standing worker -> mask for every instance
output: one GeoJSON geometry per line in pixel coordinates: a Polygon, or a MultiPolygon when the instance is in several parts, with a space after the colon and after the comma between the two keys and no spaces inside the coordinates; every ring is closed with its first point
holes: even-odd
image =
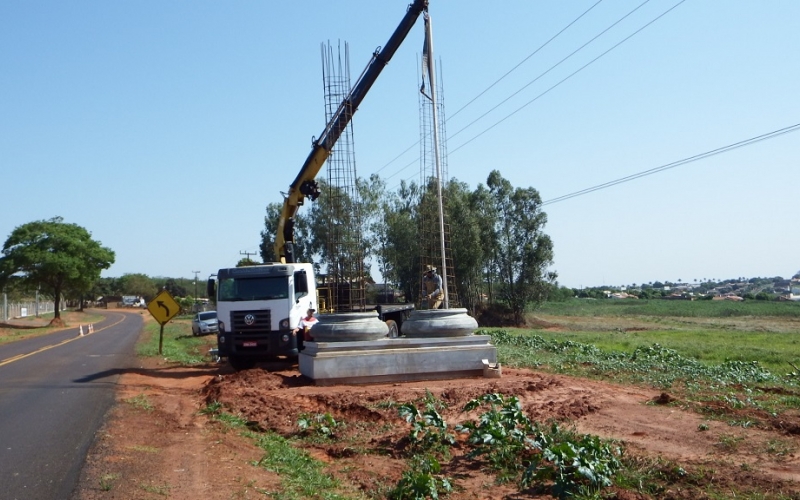
{"type": "Polygon", "coordinates": [[[436,273],[436,267],[427,264],[423,277],[423,286],[425,290],[425,294],[422,299],[428,299],[428,309],[437,309],[441,306],[443,299],[442,278],[436,273]]]}

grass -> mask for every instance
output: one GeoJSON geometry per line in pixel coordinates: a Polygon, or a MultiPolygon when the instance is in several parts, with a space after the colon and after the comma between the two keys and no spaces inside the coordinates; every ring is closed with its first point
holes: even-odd
{"type": "Polygon", "coordinates": [[[547,315],[564,316],[654,316],[675,318],[686,317],[722,318],[753,316],[758,317],[775,317],[800,318],[800,302],[783,302],[748,300],[741,302],[702,300],[689,301],[685,300],[601,300],[572,299],[562,302],[546,302],[535,312],[547,315]]]}
{"type": "Polygon", "coordinates": [[[74,311],[61,311],[61,317],[68,326],[64,327],[36,326],[51,321],[55,313],[50,313],[42,314],[38,317],[34,316],[30,316],[13,320],[14,325],[19,326],[18,328],[0,327],[0,344],[46,335],[58,331],[83,325],[98,323],[105,318],[98,314],[74,311]]]}
{"type": "Polygon", "coordinates": [[[751,332],[743,331],[713,330],[701,328],[681,330],[648,330],[627,332],[618,330],[602,331],[560,331],[509,329],[510,332],[526,335],[534,334],[550,341],[557,342],[569,341],[592,345],[604,351],[625,352],[631,353],[638,348],[648,347],[655,344],[674,350],[683,356],[694,359],[706,365],[720,364],[727,361],[759,362],[764,368],[773,373],[787,373],[793,370],[792,364],[800,364],[800,339],[796,333],[751,332]]]}
{"type": "Polygon", "coordinates": [[[132,450],[145,453],[149,453],[153,454],[161,452],[160,451],[160,449],[155,447],[143,445],[135,445],[130,447],[132,450]]]}
{"type": "MultiPolygon", "coordinates": [[[[162,342],[162,357],[168,361],[188,365],[200,364],[209,361],[208,349],[216,337],[210,336],[193,336],[191,332],[191,326],[188,320],[182,318],[168,323],[164,326],[162,342]]],[[[161,325],[154,322],[145,323],[143,340],[136,344],[137,355],[144,357],[154,357],[159,356],[159,341],[161,325]]]]}
{"type": "MultiPolygon", "coordinates": [[[[800,342],[794,339],[800,331],[800,307],[793,303],[736,303],[673,301],[574,301],[545,305],[535,316],[552,329],[488,329],[502,364],[667,389],[693,403],[691,408],[707,415],[708,420],[727,420],[732,432],[720,436],[717,446],[722,453],[733,453],[749,444],[737,433],[757,424],[746,411],[776,413],[800,408],[800,354],[800,342]]],[[[283,481],[277,491],[258,491],[275,499],[291,500],[309,497],[330,499],[363,498],[363,494],[323,472],[325,465],[306,454],[295,441],[270,432],[253,432],[244,418],[227,413],[217,401],[199,411],[253,441],[265,454],[254,464],[278,473],[283,481]]],[[[613,480],[617,486],[658,497],[675,488],[704,493],[708,498],[726,498],[735,489],[737,498],[764,499],[790,499],[778,492],[744,491],[731,484],[717,485],[712,466],[690,466],[656,458],[622,457],[622,467],[613,480]]],[[[180,319],[164,327],[164,358],[188,364],[207,359],[207,338],[192,338],[188,321],[180,319]]],[[[762,445],[760,451],[780,458],[797,452],[789,439],[774,439],[762,445]]],[[[159,325],[151,324],[139,353],[157,353],[159,325]]],[[[373,403],[380,408],[400,407],[404,402],[390,400],[373,403]]],[[[578,491],[574,498],[600,498],[595,491],[578,491]]],[[[697,431],[708,430],[708,424],[701,424],[697,431]]]]}
{"type": "Polygon", "coordinates": [[[127,403],[136,408],[150,412],[154,410],[154,406],[147,397],[147,396],[143,394],[139,394],[139,395],[123,400],[127,403]]]}
{"type": "Polygon", "coordinates": [[[119,478],[119,474],[113,473],[108,473],[101,476],[99,483],[100,483],[100,487],[102,491],[110,491],[113,487],[113,483],[119,478]]]}
{"type": "Polygon", "coordinates": [[[163,485],[154,484],[141,484],[139,485],[144,491],[166,497],[170,496],[171,486],[165,484],[163,485]]]}
{"type": "Polygon", "coordinates": [[[334,478],[324,472],[325,464],[312,458],[308,453],[294,446],[292,442],[273,432],[253,432],[248,429],[246,420],[240,416],[224,412],[219,404],[215,402],[202,409],[201,413],[208,415],[229,429],[236,430],[242,435],[253,441],[264,453],[263,457],[252,465],[265,468],[278,474],[281,478],[281,491],[262,492],[265,496],[280,500],[298,500],[304,498],[314,498],[328,500],[339,500],[363,498],[362,494],[351,488],[347,488],[334,478]]]}
{"type": "Polygon", "coordinates": [[[724,451],[729,452],[736,452],[744,440],[744,437],[731,434],[724,434],[720,436],[717,446],[724,451]]]}

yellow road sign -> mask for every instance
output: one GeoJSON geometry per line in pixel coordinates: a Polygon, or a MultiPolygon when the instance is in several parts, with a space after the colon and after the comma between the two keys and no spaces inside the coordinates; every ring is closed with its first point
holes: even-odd
{"type": "Polygon", "coordinates": [[[175,300],[167,290],[163,290],[150,302],[148,304],[147,308],[151,314],[162,326],[179,313],[180,307],[175,300]]]}

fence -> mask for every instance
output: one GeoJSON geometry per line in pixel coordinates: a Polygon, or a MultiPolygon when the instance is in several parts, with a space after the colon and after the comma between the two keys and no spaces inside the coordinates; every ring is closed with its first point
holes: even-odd
{"type": "Polygon", "coordinates": [[[54,312],[54,301],[45,301],[39,300],[37,312],[37,301],[19,302],[8,302],[4,296],[0,305],[0,319],[4,322],[11,319],[30,316],[41,315],[54,312]]]}

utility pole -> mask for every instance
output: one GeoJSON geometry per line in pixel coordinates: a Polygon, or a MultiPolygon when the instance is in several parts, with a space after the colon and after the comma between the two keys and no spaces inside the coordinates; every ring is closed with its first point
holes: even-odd
{"type": "Polygon", "coordinates": [[[245,255],[248,260],[250,260],[250,255],[256,255],[257,253],[258,252],[254,252],[240,251],[240,255],[245,255]]]}
{"type": "Polygon", "coordinates": [[[191,272],[195,274],[194,282],[195,288],[195,303],[198,303],[197,288],[197,284],[198,274],[202,271],[193,271],[191,272]]]}

